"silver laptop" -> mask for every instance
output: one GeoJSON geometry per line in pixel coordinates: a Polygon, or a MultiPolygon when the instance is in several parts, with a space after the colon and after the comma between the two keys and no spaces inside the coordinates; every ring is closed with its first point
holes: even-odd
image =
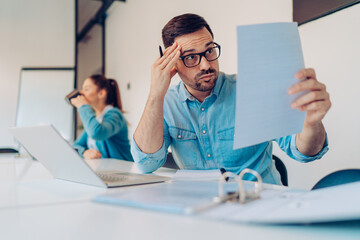
{"type": "Polygon", "coordinates": [[[55,178],[102,187],[117,187],[153,183],[163,182],[171,178],[161,176],[145,174],[140,174],[125,172],[95,172],[90,167],[78,153],[60,134],[52,125],[44,125],[42,126],[20,127],[16,127],[9,129],[14,136],[30,154],[42,163],[52,174],[55,178]]]}

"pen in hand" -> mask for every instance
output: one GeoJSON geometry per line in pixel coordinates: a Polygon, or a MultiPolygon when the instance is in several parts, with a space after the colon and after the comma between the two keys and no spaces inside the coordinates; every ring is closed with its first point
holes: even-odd
{"type": "Polygon", "coordinates": [[[162,49],[160,45],[159,46],[160,57],[164,56],[163,55],[162,49]]]}

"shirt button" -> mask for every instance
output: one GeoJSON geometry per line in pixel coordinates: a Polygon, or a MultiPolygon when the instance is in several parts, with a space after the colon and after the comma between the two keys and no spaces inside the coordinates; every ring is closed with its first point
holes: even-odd
{"type": "Polygon", "coordinates": [[[178,135],[179,140],[182,136],[180,135],[178,135]]]}
{"type": "Polygon", "coordinates": [[[204,111],[205,109],[206,108],[201,108],[201,111],[204,111]]]}
{"type": "Polygon", "coordinates": [[[211,154],[210,154],[207,155],[209,159],[211,156],[211,154]]]}
{"type": "Polygon", "coordinates": [[[201,131],[204,133],[202,134],[206,134],[206,130],[201,131]]]}

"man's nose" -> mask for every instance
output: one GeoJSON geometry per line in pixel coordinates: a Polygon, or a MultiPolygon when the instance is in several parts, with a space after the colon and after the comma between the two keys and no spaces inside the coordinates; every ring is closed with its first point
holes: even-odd
{"type": "Polygon", "coordinates": [[[210,68],[210,64],[209,61],[204,57],[206,56],[201,56],[201,60],[199,66],[200,64],[200,69],[203,70],[208,70],[210,68]]]}

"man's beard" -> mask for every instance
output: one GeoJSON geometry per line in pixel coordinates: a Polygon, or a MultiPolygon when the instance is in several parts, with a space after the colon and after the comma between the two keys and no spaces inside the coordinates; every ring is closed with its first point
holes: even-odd
{"type": "Polygon", "coordinates": [[[208,70],[204,70],[199,73],[195,76],[195,83],[187,84],[187,85],[195,90],[204,92],[212,90],[215,86],[218,75],[218,73],[215,69],[209,68],[208,70]],[[213,74],[213,77],[205,82],[207,83],[205,86],[204,82],[202,82],[201,77],[208,74],[213,74]]]}

